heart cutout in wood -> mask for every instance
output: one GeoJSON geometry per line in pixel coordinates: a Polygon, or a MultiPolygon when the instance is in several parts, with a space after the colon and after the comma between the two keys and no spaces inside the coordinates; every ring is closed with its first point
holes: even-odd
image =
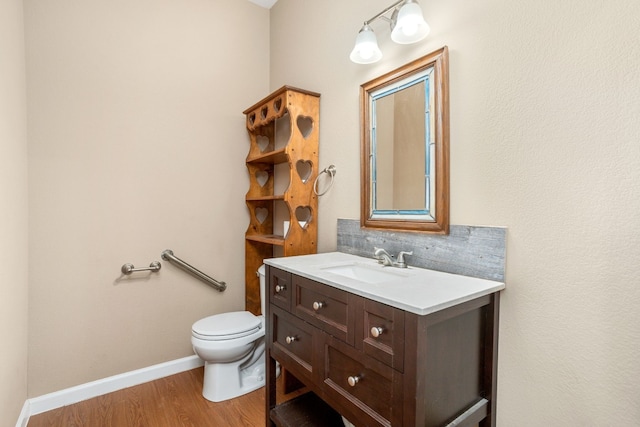
{"type": "Polygon", "coordinates": [[[250,125],[254,125],[255,124],[255,120],[256,116],[255,113],[251,113],[248,118],[250,125]]]}
{"type": "Polygon", "coordinates": [[[282,98],[279,98],[274,101],[273,106],[276,113],[279,113],[282,106],[282,98]]]}
{"type": "Polygon", "coordinates": [[[282,116],[276,119],[275,123],[275,127],[274,144],[275,149],[284,148],[285,145],[287,145],[290,139],[292,131],[291,126],[291,118],[286,109],[282,116]]]}
{"type": "Polygon", "coordinates": [[[261,118],[264,119],[267,117],[268,113],[268,106],[265,106],[261,109],[260,114],[261,118]]]}
{"type": "Polygon", "coordinates": [[[296,220],[297,220],[300,226],[300,227],[305,228],[308,224],[311,218],[311,208],[308,206],[298,206],[295,211],[296,220]]]}
{"type": "Polygon", "coordinates": [[[307,116],[298,116],[296,122],[299,130],[305,139],[310,135],[313,129],[313,123],[314,125],[312,118],[311,118],[307,116]]]}
{"type": "Polygon", "coordinates": [[[306,183],[311,175],[312,171],[312,163],[309,161],[302,160],[298,160],[296,163],[296,170],[299,176],[303,183],[306,183]]]}
{"type": "Polygon", "coordinates": [[[265,208],[260,207],[256,207],[255,210],[255,216],[257,220],[262,225],[267,218],[269,214],[269,211],[265,208]]]}
{"type": "Polygon", "coordinates": [[[256,142],[260,151],[260,152],[264,152],[267,147],[268,147],[269,143],[269,138],[266,136],[261,135],[257,135],[256,138],[256,142]]]}
{"type": "Polygon", "coordinates": [[[260,187],[264,187],[267,182],[269,178],[269,173],[265,171],[264,171],[259,170],[254,173],[256,180],[260,186],[260,187]]]}

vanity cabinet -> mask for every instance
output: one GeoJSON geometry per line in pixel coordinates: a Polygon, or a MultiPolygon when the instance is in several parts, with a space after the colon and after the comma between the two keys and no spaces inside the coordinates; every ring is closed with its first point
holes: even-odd
{"type": "Polygon", "coordinates": [[[284,86],[244,111],[250,142],[246,163],[249,175],[249,189],[246,195],[246,202],[250,216],[250,223],[245,234],[245,266],[246,310],[258,315],[261,308],[259,279],[256,273],[264,259],[276,256],[287,256],[316,253],[317,235],[317,197],[313,190],[313,183],[318,174],[319,112],[320,94],[288,86],[284,86]],[[286,231],[283,225],[286,220],[290,227],[286,231]]]}
{"type": "Polygon", "coordinates": [[[313,405],[305,405],[309,394],[298,398],[301,406],[293,411],[297,401],[276,402],[276,361],[308,388],[314,399],[319,399],[329,407],[316,405],[324,411],[335,411],[357,426],[495,426],[495,397],[499,292],[494,292],[424,315],[417,314],[267,265],[267,366],[266,421],[268,426],[317,426],[342,425],[336,413],[335,424],[327,424],[325,414],[315,414],[313,405]]]}

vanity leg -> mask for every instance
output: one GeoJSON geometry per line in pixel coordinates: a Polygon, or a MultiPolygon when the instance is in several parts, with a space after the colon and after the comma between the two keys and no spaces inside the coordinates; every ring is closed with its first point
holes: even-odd
{"type": "Polygon", "coordinates": [[[479,424],[480,427],[496,427],[496,408],[497,386],[498,342],[499,318],[499,310],[500,294],[497,292],[492,294],[492,301],[486,309],[485,335],[484,346],[484,354],[485,362],[483,376],[483,381],[485,385],[486,394],[485,398],[489,400],[489,406],[487,415],[479,424]]]}
{"type": "Polygon", "coordinates": [[[266,361],[265,396],[265,426],[270,427],[275,427],[275,423],[271,420],[270,415],[271,410],[276,406],[276,363],[270,354],[269,346],[267,346],[265,357],[266,357],[266,361]]]}

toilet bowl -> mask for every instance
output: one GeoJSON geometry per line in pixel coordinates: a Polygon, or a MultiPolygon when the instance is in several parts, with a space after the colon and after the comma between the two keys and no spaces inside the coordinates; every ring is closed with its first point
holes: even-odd
{"type": "MultiPolygon", "coordinates": [[[[264,316],[256,316],[247,311],[237,311],[210,316],[193,323],[191,340],[194,351],[199,357],[205,361],[203,395],[206,399],[215,402],[219,402],[243,395],[264,386],[265,380],[265,325],[264,316]]],[[[260,278],[260,289],[262,312],[265,313],[265,268],[263,264],[258,271],[260,278]]]]}

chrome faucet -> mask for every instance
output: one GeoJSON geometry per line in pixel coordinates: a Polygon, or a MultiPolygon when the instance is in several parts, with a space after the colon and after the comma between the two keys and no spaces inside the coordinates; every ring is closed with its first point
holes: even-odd
{"type": "Polygon", "coordinates": [[[375,258],[379,261],[377,262],[386,266],[391,266],[393,265],[393,261],[391,256],[385,249],[381,248],[375,248],[374,246],[374,254],[375,258]]]}
{"type": "Polygon", "coordinates": [[[397,261],[394,262],[391,255],[383,248],[374,248],[374,257],[379,261],[377,262],[386,266],[392,266],[400,268],[407,268],[406,262],[404,258],[405,255],[413,255],[413,251],[408,252],[406,251],[402,251],[398,254],[397,261]]]}
{"type": "Polygon", "coordinates": [[[408,251],[410,252],[405,251],[401,251],[398,255],[397,260],[394,264],[394,266],[401,268],[407,268],[407,266],[406,262],[404,258],[405,255],[413,255],[413,251],[408,251]]]}

